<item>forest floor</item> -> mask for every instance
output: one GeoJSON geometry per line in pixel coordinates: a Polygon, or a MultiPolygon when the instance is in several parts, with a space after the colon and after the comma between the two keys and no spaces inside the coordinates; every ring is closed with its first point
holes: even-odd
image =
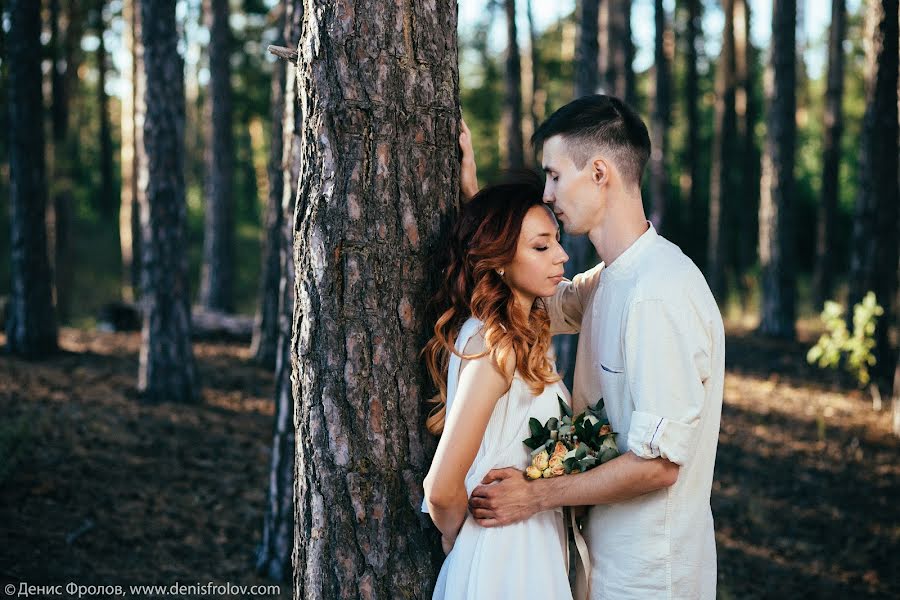
{"type": "MultiPolygon", "coordinates": [[[[246,347],[227,343],[195,343],[195,352],[204,388],[201,404],[142,404],[136,394],[139,335],[63,329],[59,337],[63,352],[47,360],[32,363],[0,355],[0,584],[65,585],[203,584],[264,585],[273,583],[254,574],[255,552],[261,536],[273,419],[272,374],[252,364],[246,347]]],[[[719,559],[719,597],[725,600],[751,598],[900,598],[900,460],[900,442],[890,434],[890,411],[873,412],[870,400],[838,373],[824,373],[807,365],[804,356],[816,334],[802,328],[798,344],[756,338],[747,328],[729,327],[725,400],[712,499],[719,559]]],[[[265,597],[291,598],[289,582],[278,595],[265,597]]]]}

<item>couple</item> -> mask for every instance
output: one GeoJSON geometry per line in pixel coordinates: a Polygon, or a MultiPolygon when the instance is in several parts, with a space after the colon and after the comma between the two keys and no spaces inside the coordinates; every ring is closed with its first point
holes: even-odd
{"type": "MultiPolygon", "coordinates": [[[[646,126],[632,109],[612,96],[592,95],[574,101],[555,112],[533,135],[534,148],[541,153],[547,183],[526,176],[480,190],[463,207],[451,241],[450,258],[438,298],[442,312],[425,351],[427,365],[440,390],[440,403],[426,425],[442,437],[424,484],[425,507],[440,532],[447,555],[436,584],[434,599],[572,599],[568,576],[568,550],[561,507],[588,507],[583,536],[576,530],[576,540],[588,556],[573,596],[594,599],[716,598],[716,549],[709,501],[721,412],[724,372],[724,331],[718,307],[700,271],[677,247],[657,234],[643,212],[639,181],[651,151],[646,126]],[[622,455],[585,473],[528,481],[521,472],[530,462],[527,419],[560,416],[556,397],[569,398],[548,354],[552,334],[580,333],[571,402],[576,415],[602,397],[622,455]],[[568,257],[559,242],[559,221],[570,235],[588,235],[603,262],[568,281],[561,277],[568,257]]],[[[476,187],[469,131],[462,133],[464,193],[476,187]]]]}

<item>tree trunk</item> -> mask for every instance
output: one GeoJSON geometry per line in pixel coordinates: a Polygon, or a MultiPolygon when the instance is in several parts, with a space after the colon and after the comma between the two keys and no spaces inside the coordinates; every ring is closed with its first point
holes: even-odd
{"type": "Polygon", "coordinates": [[[530,137],[538,128],[544,117],[544,112],[543,108],[547,94],[541,90],[540,79],[541,66],[539,52],[537,47],[538,37],[533,17],[532,6],[532,0],[526,0],[526,9],[529,28],[531,75],[531,96],[529,106],[529,115],[531,123],[530,132],[528,138],[530,148],[530,137]]]}
{"type": "Polygon", "coordinates": [[[228,0],[205,0],[205,13],[210,34],[209,49],[209,66],[210,72],[208,105],[210,129],[210,141],[207,145],[207,173],[204,242],[204,255],[200,293],[200,304],[207,310],[233,311],[234,251],[234,209],[231,191],[231,179],[233,168],[234,145],[232,131],[232,106],[230,76],[231,33],[230,34],[228,0]]]}
{"type": "Polygon", "coordinates": [[[760,163],[760,157],[754,134],[759,109],[755,98],[753,82],[753,66],[756,62],[755,51],[750,38],[750,6],[748,0],[734,0],[734,20],[736,83],[735,91],[736,147],[734,162],[733,194],[734,198],[732,216],[729,227],[732,232],[730,247],[733,262],[732,267],[744,310],[750,310],[752,284],[751,273],[757,258],[760,163]]]}
{"type": "Polygon", "coordinates": [[[687,213],[682,225],[686,251],[697,264],[706,265],[707,210],[700,192],[701,165],[699,136],[700,132],[699,104],[696,100],[699,96],[699,84],[697,44],[702,36],[702,25],[700,13],[700,0],[682,0],[681,7],[685,12],[684,52],[685,72],[683,98],[687,124],[685,132],[685,147],[684,154],[688,164],[685,171],[680,178],[680,190],[687,213]]]}
{"type": "Polygon", "coordinates": [[[813,291],[817,307],[821,307],[826,300],[831,298],[834,285],[834,274],[837,264],[830,249],[831,241],[836,232],[840,180],[839,175],[843,121],[844,54],[843,45],[846,27],[846,15],[845,0],[832,0],[832,20],[829,34],[828,51],[828,67],[824,122],[825,128],[824,139],[821,202],[818,214],[816,246],[816,262],[813,283],[813,291]]]}
{"type": "Polygon", "coordinates": [[[113,150],[108,102],[108,96],[106,92],[107,54],[104,39],[104,34],[106,29],[104,15],[103,15],[105,0],[97,0],[95,16],[95,29],[99,42],[96,52],[98,75],[97,91],[100,127],[100,165],[101,183],[99,204],[100,212],[110,221],[115,215],[116,202],[114,186],[114,173],[113,150]]]}
{"type": "Polygon", "coordinates": [[[143,131],[147,176],[139,178],[143,190],[141,207],[142,259],[142,306],[143,320],[138,389],[144,399],[153,402],[189,402],[199,398],[199,387],[191,345],[191,320],[187,260],[185,191],[184,182],[184,119],[185,103],[182,61],[177,50],[178,41],[175,16],[175,0],[140,1],[142,39],[144,48],[145,94],[145,115],[143,131]]]}
{"type": "Polygon", "coordinates": [[[578,35],[575,60],[575,98],[597,93],[599,85],[599,45],[598,36],[600,0],[580,0],[578,4],[578,35]]]}
{"type": "Polygon", "coordinates": [[[294,314],[292,353],[297,365],[293,376],[297,448],[294,569],[294,596],[310,599],[428,597],[440,558],[439,536],[421,510],[423,480],[433,443],[423,428],[423,401],[427,386],[419,355],[433,323],[424,310],[438,279],[431,264],[445,237],[458,200],[458,165],[452,158],[435,165],[433,156],[456,157],[459,113],[458,97],[456,1],[442,0],[428,7],[418,3],[348,2],[338,11],[330,0],[307,0],[298,72],[303,118],[300,183],[294,222],[297,305],[294,314]]]}
{"type": "Polygon", "coordinates": [[[766,95],[768,106],[766,139],[762,170],[762,189],[759,219],[759,240],[762,286],[762,298],[760,332],[766,335],[785,338],[794,338],[795,300],[795,276],[792,254],[793,231],[792,222],[796,125],[796,101],[795,97],[796,67],[795,35],[796,29],[796,0],[773,0],[771,53],[766,80],[766,95]]]}
{"type": "Polygon", "coordinates": [[[726,286],[725,267],[728,262],[725,237],[728,218],[729,201],[735,189],[730,183],[735,166],[734,155],[736,128],[735,101],[735,71],[734,0],[723,0],[724,23],[722,47],[717,65],[716,80],[714,135],[711,160],[708,245],[707,250],[707,279],[711,290],[719,303],[724,303],[727,290],[726,286]]]}
{"type": "Polygon", "coordinates": [[[44,148],[41,55],[41,25],[40,4],[31,0],[9,0],[10,26],[7,41],[9,100],[10,211],[11,287],[6,325],[7,346],[12,353],[37,359],[57,349],[57,325],[52,299],[52,288],[45,218],[47,191],[44,148]]]}
{"type": "MultiPolygon", "coordinates": [[[[251,353],[256,362],[269,368],[275,368],[279,331],[278,323],[281,273],[281,255],[283,220],[282,204],[284,195],[283,162],[284,131],[286,62],[279,60],[273,67],[271,86],[271,112],[272,126],[271,143],[268,167],[268,197],[264,219],[263,247],[258,305],[254,325],[251,353]]],[[[275,43],[280,46],[285,45],[283,27],[279,25],[280,33],[275,43]]],[[[283,11],[278,23],[283,23],[284,13],[282,4],[278,6],[283,11]]],[[[288,100],[292,102],[297,99],[292,92],[288,100]]],[[[292,44],[297,40],[291,39],[292,44]]]]}
{"type": "Polygon", "coordinates": [[[503,122],[502,149],[502,168],[511,169],[524,167],[524,147],[522,131],[522,112],[521,67],[519,49],[517,37],[516,14],[516,0],[504,0],[504,4],[507,26],[507,49],[505,61],[505,91],[502,118],[503,122]]]}
{"type": "Polygon", "coordinates": [[[869,0],[866,15],[866,85],[867,105],[862,128],[859,167],[859,187],[854,214],[853,243],[851,253],[849,307],[859,302],[867,291],[873,291],[885,311],[876,328],[876,346],[874,352],[877,362],[873,370],[873,377],[884,394],[890,393],[895,361],[888,331],[894,322],[895,299],[897,294],[898,244],[900,233],[900,200],[898,196],[898,0],[869,0]]]}
{"type": "Polygon", "coordinates": [[[602,93],[616,96],[632,106],[636,104],[635,82],[632,64],[634,55],[634,48],[631,33],[631,0],[608,0],[601,2],[599,20],[599,47],[600,83],[602,93]]]}
{"type": "Polygon", "coordinates": [[[122,268],[122,279],[121,294],[124,302],[134,302],[140,279],[140,233],[139,211],[142,187],[137,184],[146,163],[143,148],[144,97],[145,75],[143,65],[143,46],[141,37],[139,0],[123,0],[122,14],[123,22],[123,66],[121,75],[125,82],[121,108],[121,148],[120,152],[121,178],[119,221],[119,233],[122,268]]]}
{"type": "Polygon", "coordinates": [[[663,0],[655,0],[655,51],[653,108],[651,121],[652,149],[650,161],[651,193],[652,206],[650,220],[660,232],[667,234],[668,223],[666,222],[668,198],[668,174],[666,164],[668,156],[668,134],[671,113],[670,70],[674,49],[674,37],[663,4],[663,0]]]}
{"type": "MultiPolygon", "coordinates": [[[[294,490],[295,440],[293,418],[295,410],[291,377],[296,361],[292,360],[292,330],[295,301],[295,273],[293,257],[293,232],[295,200],[300,177],[302,124],[295,64],[285,64],[282,86],[283,96],[282,135],[280,172],[282,197],[279,203],[281,229],[277,233],[281,238],[278,246],[280,251],[280,282],[278,290],[277,323],[277,354],[275,366],[275,422],[266,509],[263,528],[262,542],[257,553],[257,572],[278,581],[290,581],[292,571],[291,555],[294,543],[294,490]]],[[[284,0],[284,38],[289,47],[298,48],[303,18],[303,7],[301,3],[284,0]]]]}

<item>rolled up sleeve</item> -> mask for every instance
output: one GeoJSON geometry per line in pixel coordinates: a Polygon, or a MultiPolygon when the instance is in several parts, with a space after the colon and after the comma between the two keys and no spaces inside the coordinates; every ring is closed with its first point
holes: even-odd
{"type": "Polygon", "coordinates": [[[710,374],[710,343],[708,334],[699,316],[689,307],[662,300],[643,300],[634,303],[627,315],[624,340],[625,372],[635,408],[627,435],[627,448],[638,456],[647,459],[661,457],[682,466],[690,462],[696,449],[705,400],[704,384],[710,374]]]}
{"type": "Polygon", "coordinates": [[[551,335],[564,334],[574,334],[580,332],[583,315],[591,293],[595,290],[604,264],[600,263],[588,271],[575,275],[572,281],[566,280],[559,282],[555,295],[543,299],[546,308],[551,321],[551,335]]]}

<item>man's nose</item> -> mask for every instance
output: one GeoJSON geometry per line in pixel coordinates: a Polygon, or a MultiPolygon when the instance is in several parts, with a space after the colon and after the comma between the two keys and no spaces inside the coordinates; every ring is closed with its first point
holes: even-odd
{"type": "Polygon", "coordinates": [[[545,188],[542,198],[543,202],[547,204],[551,204],[554,202],[554,198],[552,194],[545,188]]]}

